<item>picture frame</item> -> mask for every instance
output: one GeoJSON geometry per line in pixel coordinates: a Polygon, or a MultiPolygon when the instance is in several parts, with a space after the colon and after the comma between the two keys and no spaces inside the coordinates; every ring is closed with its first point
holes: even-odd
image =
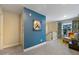
{"type": "Polygon", "coordinates": [[[41,21],[39,20],[33,20],[33,31],[40,31],[41,29],[41,21]]]}

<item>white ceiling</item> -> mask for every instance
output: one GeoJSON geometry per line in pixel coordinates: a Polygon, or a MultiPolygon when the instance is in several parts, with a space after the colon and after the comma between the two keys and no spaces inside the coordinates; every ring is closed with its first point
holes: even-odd
{"type": "Polygon", "coordinates": [[[21,13],[21,12],[23,8],[23,6],[19,4],[0,4],[0,7],[4,10],[5,10],[17,13],[21,13]]]}
{"type": "Polygon", "coordinates": [[[44,15],[46,15],[47,21],[57,21],[65,19],[67,19],[75,17],[79,14],[79,5],[77,4],[73,5],[63,4],[45,4],[41,5],[43,4],[39,5],[41,4],[36,5],[32,4],[34,5],[24,5],[27,7],[40,13],[44,15]]]}
{"type": "Polygon", "coordinates": [[[24,6],[27,8],[31,9],[41,14],[46,15],[46,17],[47,19],[45,20],[50,21],[57,21],[65,19],[67,19],[75,17],[79,14],[79,4],[73,4],[75,5],[71,4],[73,5],[69,4],[25,4],[27,5],[1,5],[1,7],[5,8],[5,9],[17,12],[21,12],[23,7],[24,6]]]}

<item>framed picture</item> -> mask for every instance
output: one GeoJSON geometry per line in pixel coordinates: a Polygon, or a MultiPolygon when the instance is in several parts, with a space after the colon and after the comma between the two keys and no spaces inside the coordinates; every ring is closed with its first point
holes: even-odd
{"type": "Polygon", "coordinates": [[[33,20],[33,30],[36,31],[40,31],[41,29],[41,21],[37,20],[33,20]]]}

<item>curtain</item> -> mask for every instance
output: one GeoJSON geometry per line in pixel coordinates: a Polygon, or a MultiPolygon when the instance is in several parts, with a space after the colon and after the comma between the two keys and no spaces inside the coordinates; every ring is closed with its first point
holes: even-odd
{"type": "Polygon", "coordinates": [[[72,21],[72,31],[75,32],[79,32],[79,18],[78,17],[72,21]]]}
{"type": "Polygon", "coordinates": [[[57,34],[58,38],[61,38],[62,36],[62,31],[61,33],[62,28],[61,30],[62,23],[60,22],[58,22],[58,36],[57,34]]]}
{"type": "Polygon", "coordinates": [[[79,40],[79,17],[78,17],[72,21],[72,31],[75,33],[77,33],[76,38],[77,39],[79,40]]]}

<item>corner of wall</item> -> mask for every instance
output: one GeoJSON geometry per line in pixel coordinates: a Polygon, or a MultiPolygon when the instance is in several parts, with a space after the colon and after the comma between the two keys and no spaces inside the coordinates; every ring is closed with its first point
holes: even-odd
{"type": "Polygon", "coordinates": [[[3,11],[1,7],[0,10],[0,49],[3,49],[3,11]]]}

